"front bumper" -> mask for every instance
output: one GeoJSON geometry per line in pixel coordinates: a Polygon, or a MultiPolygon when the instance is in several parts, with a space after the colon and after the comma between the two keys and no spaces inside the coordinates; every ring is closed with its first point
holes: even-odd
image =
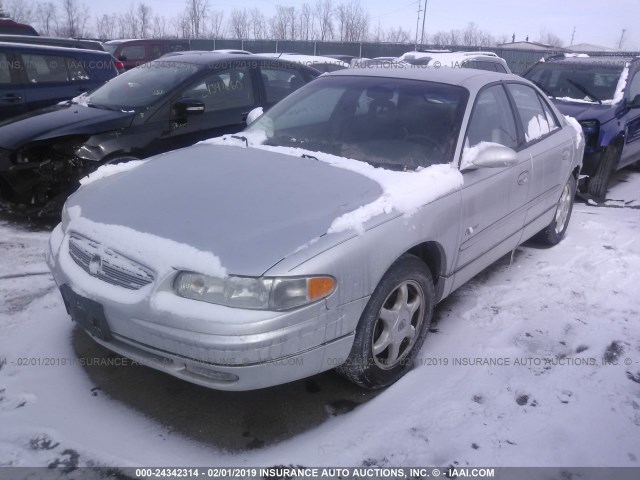
{"type": "Polygon", "coordinates": [[[251,390],[285,383],[310,376],[335,367],[346,359],[352,347],[355,327],[368,299],[364,298],[330,309],[323,301],[289,312],[272,312],[235,309],[182,298],[175,295],[172,290],[173,278],[160,279],[155,283],[134,292],[101,282],[84,271],[68,255],[68,238],[58,225],[51,236],[46,258],[58,286],[68,285],[76,294],[101,304],[112,335],[109,341],[91,335],[97,342],[109,349],[138,362],[196,384],[220,390],[251,390]]]}

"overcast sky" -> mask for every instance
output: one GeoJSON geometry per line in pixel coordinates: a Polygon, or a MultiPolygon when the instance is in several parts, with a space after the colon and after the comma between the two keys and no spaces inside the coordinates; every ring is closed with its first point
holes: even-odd
{"type": "MultiPolygon", "coordinates": [[[[592,43],[616,48],[623,28],[627,29],[625,47],[629,49],[640,50],[640,0],[529,0],[525,2],[516,0],[428,0],[427,7],[426,30],[429,34],[439,30],[462,29],[472,20],[481,28],[497,36],[516,34],[516,40],[524,40],[527,35],[533,40],[537,39],[542,29],[557,34],[568,46],[575,26],[574,43],[592,43]]],[[[361,4],[370,12],[372,29],[380,22],[382,28],[401,27],[415,35],[418,0],[361,0],[361,4]]],[[[267,16],[273,15],[276,4],[300,7],[304,0],[251,0],[235,1],[229,0],[217,1],[209,0],[210,8],[224,11],[227,19],[232,9],[257,7],[267,16]]],[[[106,2],[86,1],[94,14],[128,11],[134,0],[110,0],[106,2]]],[[[155,12],[172,18],[184,9],[184,0],[144,0],[155,12]]],[[[306,0],[312,5],[316,0],[306,0]]]]}

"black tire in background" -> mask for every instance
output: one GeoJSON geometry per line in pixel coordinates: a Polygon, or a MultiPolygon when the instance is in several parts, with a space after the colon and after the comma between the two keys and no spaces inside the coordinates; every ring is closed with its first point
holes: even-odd
{"type": "Polygon", "coordinates": [[[609,146],[606,149],[598,165],[595,175],[588,180],[587,189],[587,193],[599,201],[604,200],[606,195],[608,186],[611,178],[615,170],[621,151],[619,146],[609,146]]]}
{"type": "Polygon", "coordinates": [[[435,294],[432,276],[427,266],[418,258],[412,255],[405,254],[396,261],[385,274],[374,291],[363,312],[357,327],[353,346],[346,362],[337,368],[338,372],[352,382],[362,387],[372,389],[383,388],[397,381],[412,367],[414,359],[423,343],[433,317],[435,294]]]}

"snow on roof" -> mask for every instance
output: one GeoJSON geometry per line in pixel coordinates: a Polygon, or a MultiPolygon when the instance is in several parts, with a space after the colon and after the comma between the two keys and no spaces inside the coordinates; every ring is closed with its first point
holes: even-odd
{"type": "Polygon", "coordinates": [[[567,46],[567,50],[574,52],[617,52],[622,51],[615,48],[608,47],[594,44],[583,43],[567,46]]]}

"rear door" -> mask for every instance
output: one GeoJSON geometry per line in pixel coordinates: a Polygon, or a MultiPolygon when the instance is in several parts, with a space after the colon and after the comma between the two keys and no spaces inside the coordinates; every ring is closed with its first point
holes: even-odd
{"type": "Polygon", "coordinates": [[[527,149],[521,147],[521,137],[513,110],[503,84],[494,84],[482,90],[476,98],[467,129],[465,140],[465,150],[484,142],[497,143],[516,150],[520,161],[516,166],[508,167],[471,169],[463,171],[464,181],[462,192],[462,219],[460,236],[461,240],[455,270],[454,288],[458,287],[493,262],[516,247],[519,243],[525,218],[527,200],[529,193],[529,178],[531,174],[531,157],[527,149]]]}
{"type": "Polygon", "coordinates": [[[11,50],[0,52],[0,64],[3,68],[0,68],[0,121],[20,114],[26,112],[26,105],[24,87],[21,82],[20,65],[14,56],[11,50]]]}
{"type": "MultiPolygon", "coordinates": [[[[634,162],[640,160],[640,107],[633,109],[629,109],[626,114],[626,138],[621,160],[620,166],[625,166],[634,162]]],[[[640,71],[636,71],[628,84],[626,96],[628,103],[632,102],[640,93],[640,71]]]]}
{"type": "Polygon", "coordinates": [[[274,62],[260,63],[260,79],[262,98],[262,105],[266,110],[308,82],[301,70],[292,66],[279,65],[274,62]]]}
{"type": "Polygon", "coordinates": [[[567,131],[563,132],[558,121],[549,106],[546,100],[541,97],[534,88],[527,85],[516,83],[508,83],[507,87],[516,107],[518,119],[524,132],[525,144],[532,156],[532,170],[528,206],[525,224],[530,224],[556,207],[560,192],[568,178],[572,164],[574,148],[572,136],[567,131]]]}

